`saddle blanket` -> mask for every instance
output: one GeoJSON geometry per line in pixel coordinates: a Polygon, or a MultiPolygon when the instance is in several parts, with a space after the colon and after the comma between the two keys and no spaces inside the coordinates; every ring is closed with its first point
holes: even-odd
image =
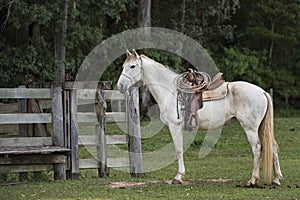
{"type": "Polygon", "coordinates": [[[203,101],[209,101],[218,100],[223,98],[227,95],[228,91],[228,86],[229,82],[224,82],[223,84],[216,88],[212,90],[206,90],[202,92],[202,95],[203,101]]]}

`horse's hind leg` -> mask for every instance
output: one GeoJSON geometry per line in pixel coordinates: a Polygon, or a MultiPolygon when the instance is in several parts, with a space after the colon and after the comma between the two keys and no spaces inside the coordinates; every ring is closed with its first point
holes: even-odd
{"type": "Polygon", "coordinates": [[[274,185],[280,185],[280,183],[279,179],[282,178],[283,178],[280,167],[278,156],[278,146],[275,140],[274,139],[273,150],[273,159],[274,175],[274,179],[272,183],[274,185]]]}

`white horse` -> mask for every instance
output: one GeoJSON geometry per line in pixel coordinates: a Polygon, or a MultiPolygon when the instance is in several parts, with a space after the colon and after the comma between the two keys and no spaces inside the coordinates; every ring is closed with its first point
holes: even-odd
{"type": "MultiPolygon", "coordinates": [[[[225,98],[218,100],[205,102],[203,107],[197,111],[198,121],[199,128],[204,130],[220,128],[224,126],[230,119],[235,118],[239,121],[245,132],[251,146],[254,157],[254,164],[251,179],[247,182],[247,186],[254,185],[259,178],[259,165],[261,153],[263,160],[263,170],[265,179],[270,183],[272,178],[272,164],[274,168],[274,176],[273,185],[280,185],[279,179],[282,178],[278,157],[278,147],[274,138],[273,117],[273,109],[272,100],[269,94],[259,87],[246,82],[230,82],[228,86],[228,93],[225,98]]],[[[179,75],[162,65],[144,55],[138,55],[134,49],[132,53],[127,50],[127,58],[123,65],[123,70],[116,85],[121,92],[126,92],[129,87],[133,86],[142,81],[146,86],[158,104],[161,112],[161,119],[169,128],[175,147],[178,163],[178,172],[173,181],[174,184],[180,184],[185,173],[185,169],[183,157],[183,119],[181,112],[178,120],[177,113],[178,104],[176,96],[177,89],[173,80],[179,75]]]]}

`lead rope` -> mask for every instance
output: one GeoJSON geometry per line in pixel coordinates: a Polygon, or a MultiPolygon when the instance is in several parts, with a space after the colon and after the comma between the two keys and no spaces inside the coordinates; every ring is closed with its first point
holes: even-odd
{"type": "Polygon", "coordinates": [[[179,75],[175,78],[174,82],[178,90],[184,93],[194,94],[196,90],[197,91],[200,91],[205,90],[209,87],[211,83],[211,79],[210,75],[205,72],[195,72],[195,73],[203,78],[203,82],[197,85],[193,86],[187,84],[187,80],[186,77],[188,72],[185,72],[179,75]]]}
{"type": "Polygon", "coordinates": [[[179,90],[177,93],[177,119],[180,119],[179,112],[179,104],[178,106],[179,102],[179,90]]]}

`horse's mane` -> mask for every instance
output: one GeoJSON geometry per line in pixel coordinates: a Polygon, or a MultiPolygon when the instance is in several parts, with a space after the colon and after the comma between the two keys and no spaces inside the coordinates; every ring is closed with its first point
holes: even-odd
{"type": "Polygon", "coordinates": [[[158,65],[160,68],[164,69],[168,72],[172,73],[177,74],[175,70],[166,65],[164,65],[150,58],[143,54],[140,55],[141,57],[146,59],[154,64],[158,65]]]}

